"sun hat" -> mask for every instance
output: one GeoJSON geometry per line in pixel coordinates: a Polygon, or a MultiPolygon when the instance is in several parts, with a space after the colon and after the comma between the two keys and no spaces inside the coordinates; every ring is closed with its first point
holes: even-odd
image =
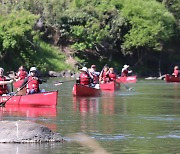
{"type": "Polygon", "coordinates": [[[31,67],[30,70],[30,72],[37,72],[37,68],[35,67],[31,67]]]}
{"type": "Polygon", "coordinates": [[[126,64],[122,67],[125,68],[129,68],[129,65],[126,65],[126,64]]]}
{"type": "Polygon", "coordinates": [[[87,72],[88,71],[87,67],[83,67],[83,68],[79,70],[82,71],[87,72]]]}

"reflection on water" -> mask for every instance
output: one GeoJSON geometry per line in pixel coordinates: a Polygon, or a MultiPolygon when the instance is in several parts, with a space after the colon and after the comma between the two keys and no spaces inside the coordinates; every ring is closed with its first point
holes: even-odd
{"type": "Polygon", "coordinates": [[[0,144],[0,153],[3,154],[34,154],[36,153],[41,154],[56,153],[60,153],[60,152],[62,148],[62,143],[48,143],[34,144],[31,143],[27,144],[0,144]]]}
{"type": "Polygon", "coordinates": [[[99,111],[99,101],[97,97],[75,97],[74,95],[73,100],[73,107],[75,112],[79,111],[83,116],[84,113],[88,113],[92,114],[100,112],[99,111]]]}
{"type": "Polygon", "coordinates": [[[11,106],[6,105],[6,107],[1,107],[0,110],[1,117],[4,116],[8,115],[9,116],[17,116],[34,117],[42,117],[40,116],[49,117],[55,117],[57,113],[56,112],[56,107],[39,107],[23,106],[15,106],[9,105],[11,106]]]}
{"type": "Polygon", "coordinates": [[[115,99],[114,101],[115,97],[114,99],[114,93],[112,92],[107,93],[109,92],[107,92],[105,93],[104,94],[101,99],[102,104],[103,114],[108,115],[113,115],[114,114],[115,106],[115,102],[114,104],[115,99]]]}
{"type": "Polygon", "coordinates": [[[57,111],[56,107],[41,107],[23,106],[18,106],[6,105],[6,107],[0,107],[0,116],[1,120],[6,120],[10,118],[12,119],[10,120],[29,120],[46,126],[51,129],[55,131],[56,129],[56,124],[54,123],[49,123],[47,119],[44,118],[48,118],[52,119],[56,118],[57,112],[57,111]],[[41,119],[41,120],[38,119],[42,118],[41,119]]]}
{"type": "Polygon", "coordinates": [[[100,105],[103,105],[101,106],[103,114],[112,115],[114,114],[114,93],[112,92],[108,92],[110,93],[105,93],[105,95],[102,95],[100,99],[100,97],[73,97],[73,108],[75,112],[80,112],[81,114],[88,113],[93,114],[97,114],[99,111],[100,105]]]}

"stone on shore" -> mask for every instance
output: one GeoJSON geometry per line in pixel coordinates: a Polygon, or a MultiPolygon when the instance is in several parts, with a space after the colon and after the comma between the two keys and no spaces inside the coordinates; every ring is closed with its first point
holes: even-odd
{"type": "Polygon", "coordinates": [[[28,121],[0,121],[0,133],[1,131],[0,139],[0,143],[32,143],[53,142],[63,142],[63,140],[61,136],[59,134],[55,133],[47,127],[39,124],[28,121]]]}

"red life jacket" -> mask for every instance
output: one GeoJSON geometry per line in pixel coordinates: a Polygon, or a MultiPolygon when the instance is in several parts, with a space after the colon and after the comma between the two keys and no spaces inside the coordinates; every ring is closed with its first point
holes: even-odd
{"type": "Polygon", "coordinates": [[[25,79],[27,76],[27,72],[23,70],[20,70],[18,73],[20,81],[21,79],[25,79]]]}
{"type": "Polygon", "coordinates": [[[116,79],[116,74],[114,73],[109,73],[110,82],[111,81],[117,80],[116,79]]]}
{"type": "Polygon", "coordinates": [[[83,85],[89,85],[90,83],[90,77],[88,73],[81,73],[79,79],[80,77],[80,84],[83,85]]]}
{"type": "Polygon", "coordinates": [[[109,82],[109,74],[105,74],[108,72],[103,72],[102,76],[102,80],[106,83],[109,82]]]}
{"type": "Polygon", "coordinates": [[[35,92],[37,92],[38,93],[40,90],[39,90],[39,82],[36,80],[35,79],[32,79],[33,77],[31,76],[29,77],[27,82],[29,82],[26,87],[26,92],[29,93],[29,91],[33,90],[34,88],[35,92]],[[30,82],[29,81],[30,81],[30,82]]]}
{"type": "Polygon", "coordinates": [[[174,70],[173,76],[174,75],[176,77],[180,76],[179,75],[179,70],[174,70]]]}
{"type": "Polygon", "coordinates": [[[128,76],[128,70],[124,70],[121,74],[122,77],[124,77],[128,76]]]}
{"type": "MultiPolygon", "coordinates": [[[[6,84],[4,85],[0,85],[0,95],[5,94],[9,93],[8,92],[8,88],[6,84]]],[[[0,81],[6,81],[6,78],[3,76],[1,76],[0,79],[0,81]]]]}

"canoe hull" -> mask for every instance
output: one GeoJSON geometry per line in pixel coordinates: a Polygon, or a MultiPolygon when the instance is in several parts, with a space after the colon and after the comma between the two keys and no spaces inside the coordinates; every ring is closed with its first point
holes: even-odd
{"type": "Polygon", "coordinates": [[[129,76],[127,77],[118,77],[116,80],[116,82],[121,83],[136,83],[137,81],[137,80],[136,76],[129,76]]]}
{"type": "Polygon", "coordinates": [[[100,89],[98,89],[91,87],[84,86],[79,84],[75,84],[73,87],[72,94],[75,96],[99,96],[100,94],[100,89]]]}
{"type": "Polygon", "coordinates": [[[175,77],[171,75],[167,74],[166,73],[165,80],[167,82],[180,82],[180,77],[175,77]]]}
{"type": "Polygon", "coordinates": [[[0,102],[5,102],[6,102],[6,106],[7,105],[21,105],[38,106],[56,106],[57,104],[58,91],[52,91],[48,92],[45,92],[33,94],[27,95],[20,95],[12,96],[7,102],[5,101],[11,96],[0,96],[0,102]]]}
{"type": "Polygon", "coordinates": [[[100,89],[102,90],[106,90],[109,91],[107,90],[112,91],[119,90],[120,88],[120,83],[115,82],[117,81],[113,81],[111,82],[100,84],[100,89]]]}

